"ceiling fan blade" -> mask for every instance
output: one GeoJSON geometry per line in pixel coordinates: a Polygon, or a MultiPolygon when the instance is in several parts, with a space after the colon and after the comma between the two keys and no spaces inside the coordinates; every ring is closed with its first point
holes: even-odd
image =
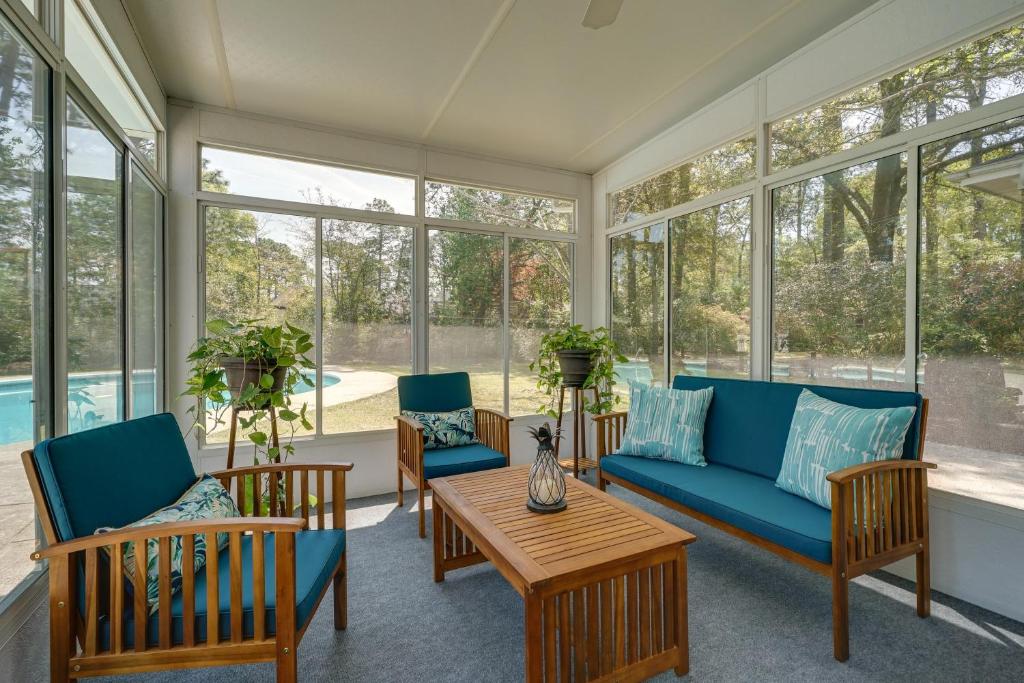
{"type": "Polygon", "coordinates": [[[583,26],[594,29],[598,29],[611,24],[615,21],[620,10],[623,0],[591,0],[582,22],[583,26]]]}

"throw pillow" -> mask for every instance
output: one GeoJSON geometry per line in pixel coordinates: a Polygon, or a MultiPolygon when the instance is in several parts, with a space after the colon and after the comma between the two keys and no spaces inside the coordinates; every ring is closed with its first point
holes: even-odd
{"type": "MultiPolygon", "coordinates": [[[[174,503],[158,510],[124,528],[141,527],[168,522],[239,517],[241,514],[229,493],[218,480],[206,473],[174,503]]],[[[157,610],[159,598],[159,540],[149,538],[147,545],[146,595],[151,614],[157,610]]],[[[171,537],[170,543],[171,595],[180,590],[182,582],[182,537],[171,537]]],[[[134,591],[139,588],[135,575],[135,543],[125,543],[124,558],[124,571],[134,591]]],[[[207,548],[205,534],[197,534],[194,538],[194,571],[198,572],[206,563],[207,548]]],[[[217,547],[214,552],[224,548],[229,542],[228,533],[218,533],[217,538],[217,547]]],[[[95,532],[102,533],[113,530],[107,526],[95,532]]]]}
{"type": "Polygon", "coordinates": [[[707,464],[703,454],[703,437],[705,420],[713,392],[711,387],[693,391],[654,387],[630,381],[630,402],[625,433],[620,447],[616,453],[677,462],[690,465],[703,466],[707,464]]]}
{"type": "Polygon", "coordinates": [[[472,406],[448,412],[441,412],[437,413],[403,410],[402,414],[413,419],[423,425],[424,449],[436,449],[475,444],[478,440],[475,435],[475,412],[472,406]]]}
{"type": "Polygon", "coordinates": [[[831,485],[825,477],[829,474],[853,465],[902,458],[906,434],[916,410],[915,406],[877,409],[863,409],[831,401],[804,389],[798,398],[776,486],[831,510],[831,485]]]}

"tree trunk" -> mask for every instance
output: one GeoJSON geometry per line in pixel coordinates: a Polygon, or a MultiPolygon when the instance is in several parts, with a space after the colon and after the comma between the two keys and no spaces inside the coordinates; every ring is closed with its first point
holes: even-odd
{"type": "Polygon", "coordinates": [[[826,263],[835,263],[843,260],[845,248],[845,207],[839,191],[830,183],[826,183],[824,189],[824,211],[822,225],[822,244],[823,258],[826,263]]]}

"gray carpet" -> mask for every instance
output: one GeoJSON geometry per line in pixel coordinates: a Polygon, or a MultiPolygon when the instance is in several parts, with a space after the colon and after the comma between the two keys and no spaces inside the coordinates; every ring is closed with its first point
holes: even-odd
{"type": "MultiPolygon", "coordinates": [[[[690,681],[1024,681],[1024,625],[935,592],[931,618],[922,620],[915,615],[913,585],[885,574],[862,577],[851,586],[851,659],[842,665],[832,658],[830,585],[827,580],[750,545],[616,487],[609,490],[695,533],[699,540],[690,547],[689,578],[691,663],[690,681]]],[[[415,513],[394,507],[394,496],[378,496],[349,502],[350,621],[347,632],[334,632],[328,594],[298,650],[300,678],[304,681],[521,681],[523,677],[523,612],[520,598],[488,564],[451,572],[442,585],[432,582],[431,543],[417,538],[415,513]]],[[[44,605],[0,652],[0,680],[18,682],[47,680],[47,613],[44,605]]],[[[273,665],[252,665],[117,678],[122,681],[274,681],[273,665]]],[[[676,680],[667,673],[656,680],[676,680]]]]}

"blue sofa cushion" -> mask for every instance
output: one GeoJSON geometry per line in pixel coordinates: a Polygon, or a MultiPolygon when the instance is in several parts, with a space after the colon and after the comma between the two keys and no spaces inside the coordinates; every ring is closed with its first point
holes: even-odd
{"type": "Polygon", "coordinates": [[[100,527],[121,527],[141,519],[158,509],[172,504],[198,479],[175,418],[169,412],[119,423],[43,441],[33,451],[36,466],[39,471],[42,489],[60,541],[93,534],[100,527]]]}
{"type": "Polygon", "coordinates": [[[466,372],[456,372],[452,373],[423,374],[398,377],[397,384],[399,399],[399,407],[401,411],[431,412],[447,412],[468,407],[473,405],[469,376],[466,372]]]}
{"type": "Polygon", "coordinates": [[[774,480],[722,465],[712,463],[702,468],[675,463],[620,455],[612,455],[601,458],[602,471],[630,482],[692,509],[771,541],[800,554],[831,565],[831,511],[775,487],[774,480]]]}
{"type": "Polygon", "coordinates": [[[861,408],[888,408],[910,406],[917,408],[903,447],[903,459],[917,459],[922,396],[914,392],[818,386],[777,382],[710,378],[676,375],[672,388],[688,390],[713,387],[714,393],[708,412],[704,434],[704,456],[709,463],[724,465],[774,480],[778,477],[798,396],[805,387],[831,401],[861,408]]]}
{"type": "MultiPolygon", "coordinates": [[[[295,544],[296,588],[296,627],[302,629],[308,623],[345,550],[347,533],[342,529],[297,531],[295,544]]],[[[252,536],[242,536],[242,583],[243,635],[252,638],[254,631],[252,545],[252,536]]],[[[230,548],[225,548],[219,552],[218,566],[219,636],[221,640],[230,639],[230,548]]],[[[275,633],[276,597],[274,555],[275,547],[273,534],[266,534],[264,547],[265,569],[265,624],[268,635],[275,633]]],[[[195,575],[195,637],[198,642],[205,642],[207,637],[207,577],[204,569],[195,575]]],[[[183,644],[183,594],[179,592],[172,597],[172,640],[174,644],[183,644]]],[[[159,611],[148,618],[147,639],[151,645],[159,641],[159,611]]],[[[126,611],[125,634],[127,648],[134,645],[134,613],[129,607],[126,611]]],[[[104,617],[101,627],[101,637],[104,649],[109,646],[110,621],[104,617]]]]}
{"type": "Polygon", "coordinates": [[[475,444],[449,448],[424,451],[424,478],[429,479],[497,468],[505,466],[507,462],[505,455],[481,444],[475,444]]]}

